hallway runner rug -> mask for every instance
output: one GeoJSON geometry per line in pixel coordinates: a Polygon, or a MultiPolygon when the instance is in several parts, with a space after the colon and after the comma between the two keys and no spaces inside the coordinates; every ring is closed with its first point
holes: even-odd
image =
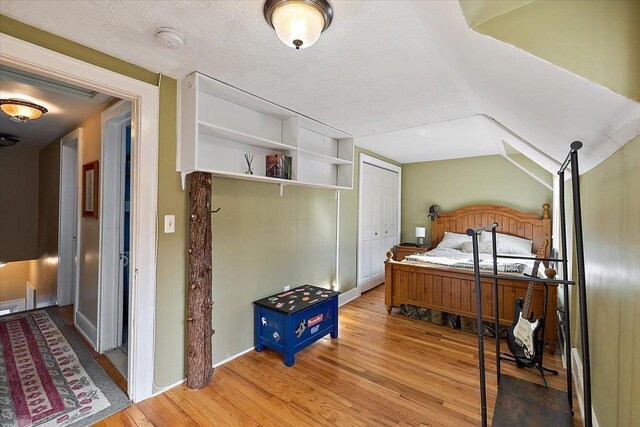
{"type": "Polygon", "coordinates": [[[130,402],[125,394],[96,362],[87,346],[75,330],[69,327],[54,308],[49,308],[0,317],[0,427],[51,426],[83,426],[92,424],[129,406],[130,402]]]}

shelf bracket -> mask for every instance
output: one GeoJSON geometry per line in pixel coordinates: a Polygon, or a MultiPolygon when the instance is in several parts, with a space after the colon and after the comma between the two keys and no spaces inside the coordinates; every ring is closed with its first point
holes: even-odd
{"type": "Polygon", "coordinates": [[[181,178],[181,182],[182,190],[185,191],[186,187],[186,179],[189,173],[190,172],[180,172],[181,178]]]}
{"type": "Polygon", "coordinates": [[[284,196],[283,195],[285,184],[281,183],[279,185],[279,189],[280,197],[284,196]]]}

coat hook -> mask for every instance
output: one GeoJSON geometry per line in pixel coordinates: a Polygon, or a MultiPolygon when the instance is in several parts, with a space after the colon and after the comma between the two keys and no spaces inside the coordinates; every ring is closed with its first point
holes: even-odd
{"type": "Polygon", "coordinates": [[[221,209],[222,208],[219,208],[212,210],[211,213],[218,213],[221,209]]]}

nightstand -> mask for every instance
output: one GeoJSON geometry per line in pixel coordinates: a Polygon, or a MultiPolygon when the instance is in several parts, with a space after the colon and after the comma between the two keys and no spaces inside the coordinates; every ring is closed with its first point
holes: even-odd
{"type": "Polygon", "coordinates": [[[397,245],[395,248],[396,255],[395,258],[396,261],[401,261],[407,256],[418,253],[422,254],[432,249],[428,245],[427,247],[407,246],[397,245]]]}

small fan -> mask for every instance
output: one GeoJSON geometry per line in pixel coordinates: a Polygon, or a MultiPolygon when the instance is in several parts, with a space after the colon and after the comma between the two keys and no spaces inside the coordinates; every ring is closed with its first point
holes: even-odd
{"type": "Polygon", "coordinates": [[[9,134],[1,133],[0,134],[0,149],[4,148],[5,147],[9,147],[14,145],[21,140],[17,136],[9,134]]]}

